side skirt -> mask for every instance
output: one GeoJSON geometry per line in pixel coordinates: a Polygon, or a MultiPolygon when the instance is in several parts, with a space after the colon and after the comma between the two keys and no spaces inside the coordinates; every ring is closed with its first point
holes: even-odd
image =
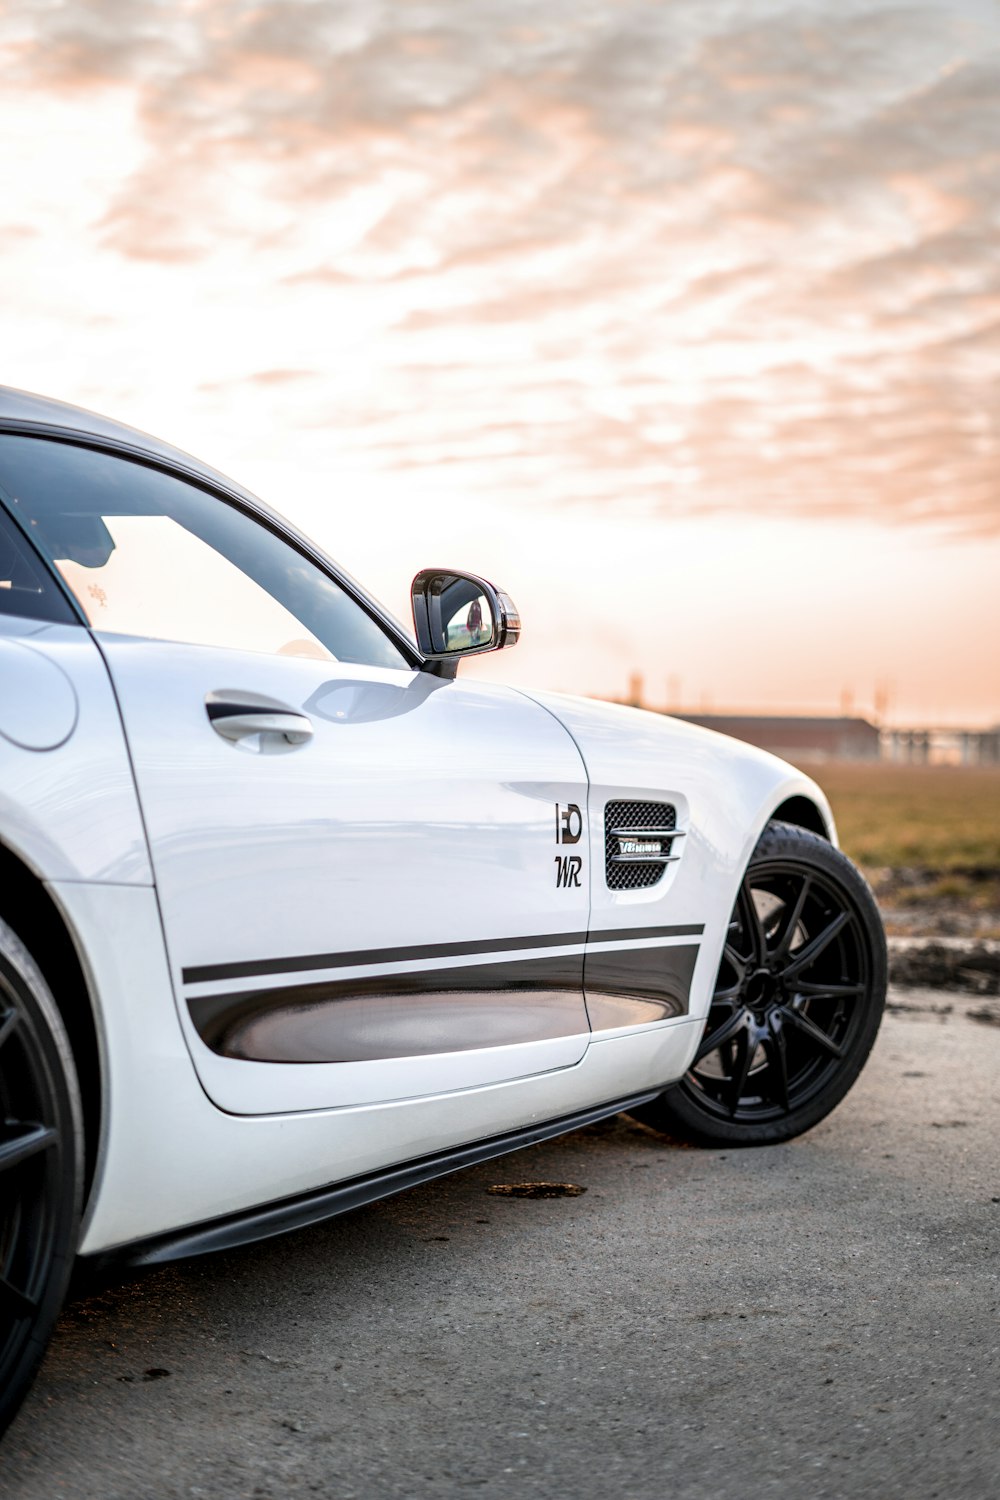
{"type": "Polygon", "coordinates": [[[630,1109],[656,1098],[662,1090],[658,1089],[622,1098],[556,1119],[412,1161],[316,1191],[124,1245],[82,1260],[84,1266],[145,1267],[233,1248],[286,1233],[353,1210],[434,1179],[550,1139],[630,1109]]]}

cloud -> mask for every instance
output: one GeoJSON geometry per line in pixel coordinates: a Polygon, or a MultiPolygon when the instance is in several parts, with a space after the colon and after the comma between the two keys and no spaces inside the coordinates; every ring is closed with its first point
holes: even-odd
{"type": "MultiPolygon", "coordinates": [[[[374,468],[439,466],[450,482],[555,503],[567,500],[672,514],[742,510],[765,514],[854,515],[1000,530],[1000,406],[993,395],[1000,370],[1000,22],[985,2],[772,0],[741,8],[708,0],[652,5],[636,0],[476,0],[238,2],[234,0],[99,0],[86,6],[29,0],[6,44],[12,83],[64,94],[131,89],[145,154],[95,216],[101,252],[191,277],[222,256],[255,257],[268,294],[336,329],[347,307],[370,318],[363,377],[326,403],[318,392],[295,408],[304,427],[322,421],[337,431],[346,460],[374,468]]],[[[274,368],[248,378],[260,387],[309,373],[273,354],[274,368]]],[[[318,383],[332,341],[304,352],[318,383]]]]}

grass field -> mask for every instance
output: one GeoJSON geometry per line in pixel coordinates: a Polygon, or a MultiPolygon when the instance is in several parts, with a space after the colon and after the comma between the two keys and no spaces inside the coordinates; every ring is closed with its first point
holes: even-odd
{"type": "Polygon", "coordinates": [[[969,932],[1000,937],[1000,769],[832,763],[807,768],[831,800],[843,848],[867,872],[885,909],[890,932],[969,932]]]}

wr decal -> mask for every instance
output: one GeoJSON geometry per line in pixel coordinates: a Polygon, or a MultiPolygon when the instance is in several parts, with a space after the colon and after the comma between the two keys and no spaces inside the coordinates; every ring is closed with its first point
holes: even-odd
{"type": "Polygon", "coordinates": [[[580,856],[555,856],[557,887],[581,887],[580,875],[582,867],[582,860],[580,856]]]}

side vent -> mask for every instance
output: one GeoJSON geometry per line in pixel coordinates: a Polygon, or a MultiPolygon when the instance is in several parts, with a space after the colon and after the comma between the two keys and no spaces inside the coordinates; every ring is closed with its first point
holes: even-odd
{"type": "Polygon", "coordinates": [[[674,842],[685,835],[676,828],[676,810],[672,804],[631,801],[611,801],[605,807],[605,828],[606,878],[608,887],[614,890],[633,890],[653,886],[662,878],[666,865],[679,859],[679,853],[672,852],[674,842]]]}

